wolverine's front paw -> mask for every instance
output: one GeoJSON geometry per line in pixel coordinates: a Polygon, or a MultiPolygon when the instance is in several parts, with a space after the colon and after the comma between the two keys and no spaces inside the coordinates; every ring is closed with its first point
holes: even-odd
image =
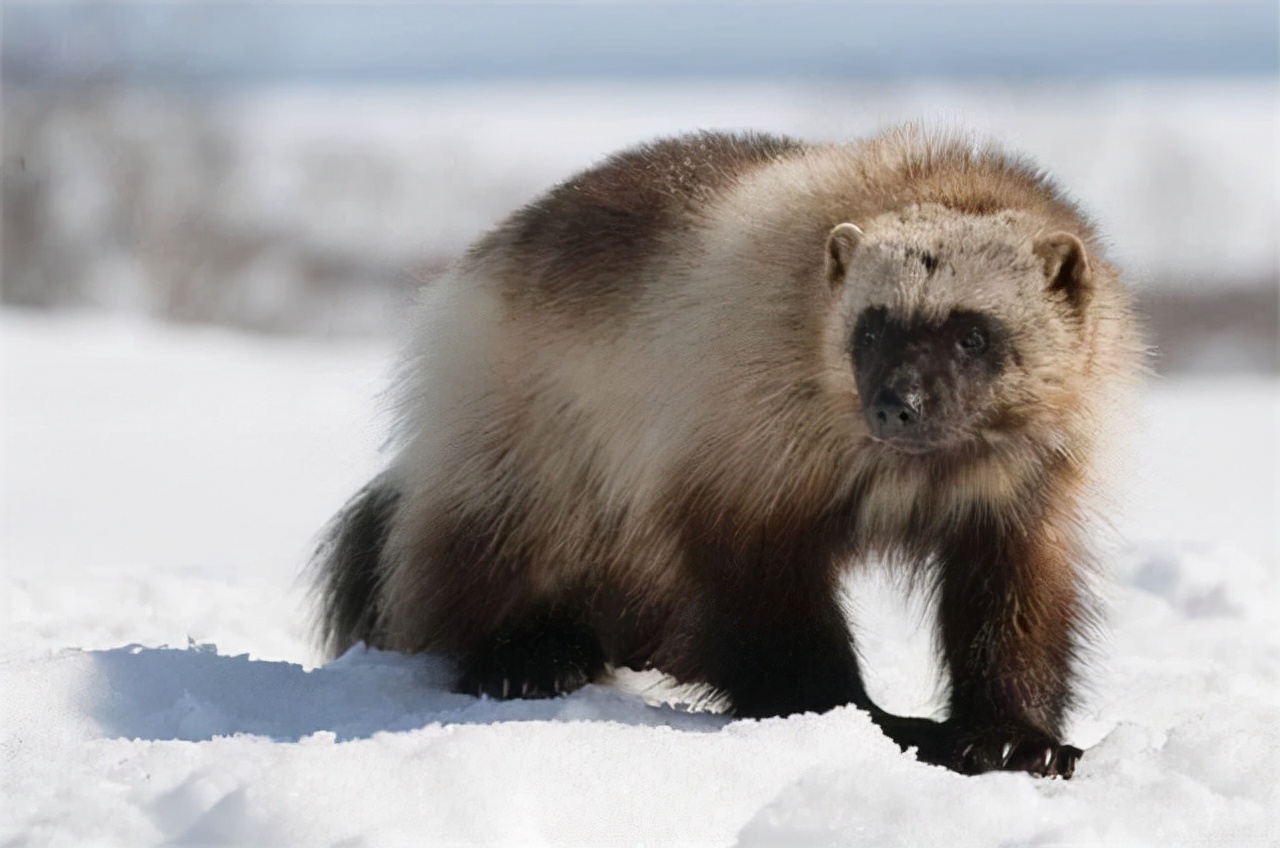
{"type": "Polygon", "coordinates": [[[1021,728],[998,727],[974,731],[959,731],[943,750],[930,752],[921,751],[920,758],[942,765],[964,774],[974,775],[996,770],[1023,771],[1036,776],[1070,778],[1083,751],[1077,747],[1061,743],[1037,731],[1021,728]]]}

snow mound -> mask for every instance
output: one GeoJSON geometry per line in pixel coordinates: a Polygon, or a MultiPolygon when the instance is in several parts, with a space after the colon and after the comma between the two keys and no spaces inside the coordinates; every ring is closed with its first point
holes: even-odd
{"type": "MultiPolygon", "coordinates": [[[[328,665],[309,671],[297,664],[221,655],[213,644],[191,644],[187,649],[149,648],[138,645],[99,651],[64,651],[50,660],[10,667],[16,681],[31,674],[40,688],[51,688],[62,695],[65,720],[96,736],[137,740],[201,742],[222,736],[253,735],[275,742],[297,742],[316,733],[329,733],[338,741],[368,738],[380,733],[407,731],[433,724],[478,724],[514,721],[596,721],[713,730],[725,723],[725,718],[658,707],[611,687],[590,685],[571,698],[500,702],[448,692],[452,670],[438,658],[405,656],[357,647],[328,665]]],[[[41,711],[24,715],[19,710],[17,726],[20,733],[26,720],[34,733],[49,718],[41,711]]]]}

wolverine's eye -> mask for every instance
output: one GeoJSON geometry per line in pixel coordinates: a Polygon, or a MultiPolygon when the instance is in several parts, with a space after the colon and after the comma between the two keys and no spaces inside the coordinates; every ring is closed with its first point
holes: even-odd
{"type": "Polygon", "coordinates": [[[971,355],[982,352],[987,347],[987,340],[986,336],[980,329],[972,328],[964,335],[959,340],[957,344],[962,351],[971,355]]]}
{"type": "Polygon", "coordinates": [[[878,342],[881,336],[886,318],[882,309],[870,309],[865,312],[858,321],[853,334],[853,343],[856,348],[866,348],[878,342]]]}

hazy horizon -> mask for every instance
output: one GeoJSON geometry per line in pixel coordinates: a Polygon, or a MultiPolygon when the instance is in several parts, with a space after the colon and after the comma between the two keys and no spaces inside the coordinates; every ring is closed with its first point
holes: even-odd
{"type": "Polygon", "coordinates": [[[320,4],[228,2],[5,2],[0,69],[8,82],[70,83],[94,80],[169,86],[231,86],[289,82],[420,83],[505,80],[736,78],[802,81],[925,78],[1082,79],[1185,76],[1275,76],[1280,70],[1280,6],[1274,3],[1011,3],[682,4],[400,3],[320,4]]]}

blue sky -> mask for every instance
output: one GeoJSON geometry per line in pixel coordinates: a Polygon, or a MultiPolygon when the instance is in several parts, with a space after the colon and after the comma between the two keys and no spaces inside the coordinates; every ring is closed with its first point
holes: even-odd
{"type": "Polygon", "coordinates": [[[913,77],[1076,78],[1277,74],[1280,9],[1277,3],[841,3],[542,4],[193,2],[32,3],[4,2],[3,69],[6,79],[107,78],[153,84],[254,84],[266,82],[415,82],[511,79],[724,77],[770,79],[906,78],[913,77]]]}

